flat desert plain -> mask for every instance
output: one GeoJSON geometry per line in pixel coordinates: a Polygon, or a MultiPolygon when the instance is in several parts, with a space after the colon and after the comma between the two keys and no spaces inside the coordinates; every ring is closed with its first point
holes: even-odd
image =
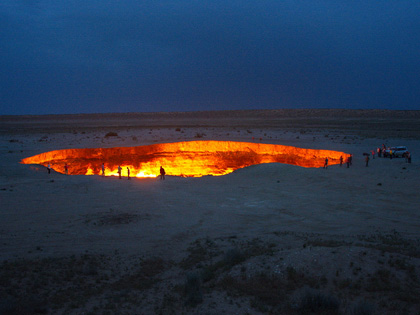
{"type": "Polygon", "coordinates": [[[0,314],[366,314],[420,314],[420,111],[348,110],[256,110],[252,111],[218,111],[213,112],[102,114],[35,116],[0,116],[0,314]],[[19,164],[23,158],[53,150],[73,148],[103,148],[144,145],[193,140],[214,140],[256,142],[294,146],[304,148],[334,150],[354,154],[351,167],[332,165],[327,168],[307,168],[277,163],[254,165],[223,176],[208,176],[197,178],[167,176],[165,181],[154,178],[134,178],[130,180],[98,176],[67,176],[53,171],[50,175],[44,166],[19,164]],[[389,146],[406,145],[412,156],[411,164],[403,158],[371,158],[367,168],[363,154],[383,145],[389,146]]]}

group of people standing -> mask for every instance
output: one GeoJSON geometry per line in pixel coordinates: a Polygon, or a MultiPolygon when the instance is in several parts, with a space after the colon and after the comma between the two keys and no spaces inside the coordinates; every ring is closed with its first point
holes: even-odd
{"type": "MultiPolygon", "coordinates": [[[[383,157],[389,157],[391,160],[394,156],[394,153],[392,148],[389,148],[389,152],[387,149],[384,143],[382,146],[383,147],[377,147],[376,150],[371,150],[372,159],[375,159],[375,154],[377,153],[378,158],[383,157]]],[[[411,163],[411,153],[407,151],[402,154],[402,157],[405,157],[405,161],[408,163],[411,163]]],[[[369,159],[369,155],[368,153],[364,153],[365,157],[366,167],[368,166],[369,159]]]]}
{"type": "MultiPolygon", "coordinates": [[[[376,148],[376,152],[379,158],[380,157],[385,157],[389,156],[390,160],[391,159],[393,158],[395,153],[393,150],[393,148],[389,148],[389,152],[385,152],[387,151],[385,144],[383,144],[382,147],[380,147],[376,148]]],[[[402,155],[402,157],[404,157],[406,162],[411,163],[411,154],[409,151],[405,151],[402,155]]],[[[375,157],[375,150],[373,150],[371,152],[373,160],[375,157]]]]}
{"type": "MultiPolygon", "coordinates": [[[[352,154],[351,154],[347,157],[346,162],[347,168],[349,168],[352,163],[352,154]]],[[[325,160],[323,168],[326,169],[328,168],[328,165],[329,161],[327,156],[325,159],[325,160]]],[[[342,166],[344,161],[343,156],[340,156],[340,164],[339,162],[340,167],[342,166]]]]}
{"type": "MultiPolygon", "coordinates": [[[[386,157],[388,154],[391,160],[392,159],[394,154],[394,153],[391,149],[387,150],[384,144],[383,143],[382,148],[379,147],[375,149],[377,150],[371,150],[372,159],[375,159],[376,152],[378,156],[379,157],[386,157]]],[[[407,151],[401,156],[405,157],[405,161],[408,163],[411,163],[411,153],[407,151]]],[[[370,158],[370,154],[368,153],[363,153],[365,162],[365,166],[368,167],[370,158]]],[[[347,167],[348,169],[352,163],[352,155],[351,154],[347,157],[346,161],[347,167]]],[[[328,168],[328,162],[329,164],[328,156],[325,160],[323,168],[326,169],[328,168]]],[[[340,168],[343,164],[343,156],[340,156],[340,168]]]]}
{"type": "MultiPolygon", "coordinates": [[[[165,179],[166,172],[162,166],[160,166],[160,179],[163,180],[165,179]]],[[[120,179],[122,178],[122,168],[119,164],[118,167],[117,171],[120,179]]],[[[102,174],[102,176],[105,176],[105,166],[103,162],[101,168],[102,174]]],[[[127,167],[127,179],[130,180],[130,169],[131,168],[127,167]]]]}
{"type": "MultiPolygon", "coordinates": [[[[161,180],[165,180],[165,176],[166,174],[165,170],[161,165],[160,168],[160,174],[159,176],[161,180]]],[[[119,175],[119,179],[122,179],[122,167],[119,165],[117,169],[118,175],[119,175]]],[[[65,163],[64,168],[64,174],[67,175],[68,175],[69,169],[69,167],[67,163],[65,163]]],[[[106,164],[102,163],[101,168],[101,175],[104,176],[105,176],[105,165],[106,164]]],[[[130,180],[130,176],[131,172],[129,167],[127,167],[127,179],[130,180]]],[[[47,169],[48,174],[52,173],[51,172],[51,164],[49,163],[48,162],[47,169]]]]}
{"type": "MultiPolygon", "coordinates": [[[[122,168],[119,164],[118,167],[117,171],[119,175],[119,179],[123,178],[122,177],[122,168]]],[[[105,166],[103,162],[101,167],[102,175],[103,176],[105,176],[105,166]]],[[[130,180],[130,169],[131,168],[127,167],[127,179],[130,180]]]]}

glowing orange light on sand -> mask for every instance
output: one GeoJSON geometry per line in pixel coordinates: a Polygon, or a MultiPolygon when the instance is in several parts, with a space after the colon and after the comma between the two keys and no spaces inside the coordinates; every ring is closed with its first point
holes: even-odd
{"type": "Polygon", "coordinates": [[[45,166],[49,164],[56,172],[65,173],[65,164],[68,164],[68,175],[102,175],[101,163],[105,163],[105,176],[118,176],[118,166],[122,166],[122,176],[127,176],[127,166],[130,170],[130,175],[134,177],[156,177],[159,173],[160,166],[164,167],[167,175],[197,177],[208,175],[224,175],[232,172],[237,169],[257,164],[277,162],[305,167],[322,167],[326,157],[329,161],[329,165],[339,164],[341,155],[345,161],[349,154],[337,151],[307,149],[288,146],[269,144],[225,141],[192,141],[188,142],[168,143],[132,147],[98,148],[76,149],[56,150],[23,159],[20,163],[27,164],[39,164],[45,166]]]}

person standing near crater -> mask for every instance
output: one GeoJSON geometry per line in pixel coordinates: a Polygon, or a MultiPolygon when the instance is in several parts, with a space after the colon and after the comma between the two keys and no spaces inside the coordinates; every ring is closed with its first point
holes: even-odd
{"type": "Polygon", "coordinates": [[[119,164],[118,168],[119,179],[123,178],[121,176],[122,169],[120,165],[119,164]]]}

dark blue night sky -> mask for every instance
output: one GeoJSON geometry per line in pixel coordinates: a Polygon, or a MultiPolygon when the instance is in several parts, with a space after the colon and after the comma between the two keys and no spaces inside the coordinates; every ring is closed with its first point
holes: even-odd
{"type": "Polygon", "coordinates": [[[304,1],[279,0],[273,1],[217,1],[192,0],[160,1],[126,0],[122,1],[86,0],[59,1],[53,0],[1,0],[0,5],[0,114],[48,114],[114,112],[188,111],[203,110],[300,108],[401,109],[420,110],[420,1],[375,1],[322,0],[304,1]]]}

